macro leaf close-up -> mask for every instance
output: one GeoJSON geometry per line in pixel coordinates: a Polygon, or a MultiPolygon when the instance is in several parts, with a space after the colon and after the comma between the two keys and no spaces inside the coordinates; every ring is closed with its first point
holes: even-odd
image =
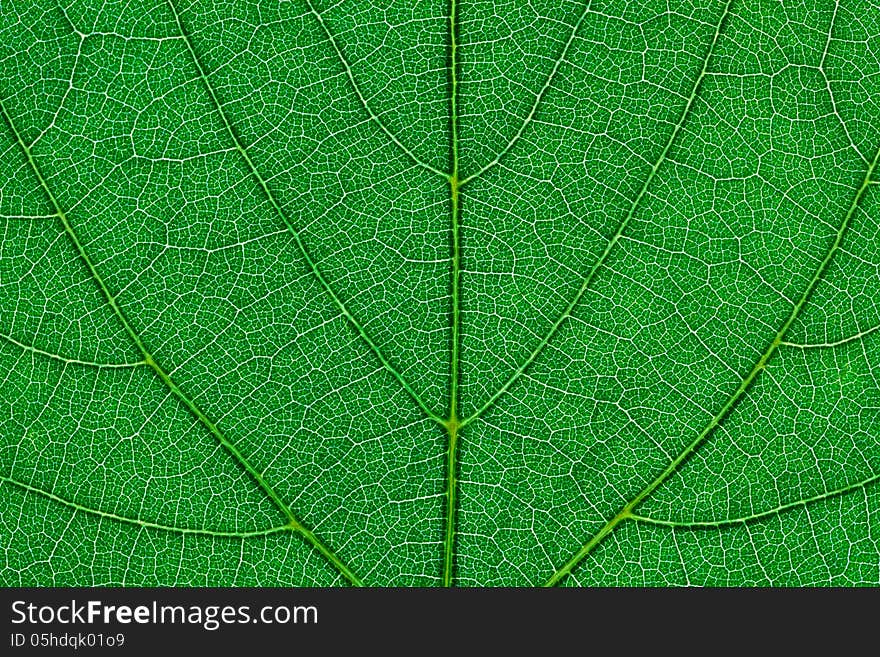
{"type": "Polygon", "coordinates": [[[0,581],[4,586],[880,586],[880,6],[866,0],[228,0],[70,1],[0,0],[0,581]]]}

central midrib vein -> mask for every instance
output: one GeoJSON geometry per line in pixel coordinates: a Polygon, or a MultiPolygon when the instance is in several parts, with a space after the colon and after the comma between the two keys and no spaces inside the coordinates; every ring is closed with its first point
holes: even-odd
{"type": "Polygon", "coordinates": [[[450,0],[449,23],[449,60],[450,82],[451,173],[448,178],[449,182],[451,213],[452,254],[451,267],[451,328],[452,338],[450,367],[449,414],[443,424],[448,434],[446,469],[446,508],[442,579],[443,586],[452,586],[454,574],[454,558],[455,548],[458,433],[461,425],[458,416],[460,344],[460,284],[461,262],[460,219],[459,141],[458,128],[459,119],[457,103],[458,93],[457,20],[457,0],[450,0]]]}
{"type": "MultiPolygon", "coordinates": [[[[455,579],[455,561],[457,470],[457,450],[461,429],[476,419],[502,396],[537,357],[578,302],[635,211],[676,137],[694,101],[722,26],[733,2],[728,0],[717,29],[681,118],[619,229],[584,281],[579,292],[538,348],[502,387],[471,415],[459,418],[461,318],[461,238],[460,234],[461,188],[496,164],[521,136],[566,54],[589,8],[587,4],[525,123],[498,158],[469,176],[461,177],[459,165],[458,58],[458,0],[450,0],[449,8],[450,172],[446,173],[427,165],[417,158],[392,135],[362,98],[366,110],[379,127],[419,165],[444,177],[449,184],[451,227],[451,349],[448,413],[444,419],[434,414],[390,363],[330,287],[307,252],[299,234],[291,223],[239,141],[207,77],[172,0],[168,0],[183,40],[229,134],[275,210],[295,239],[308,264],[347,320],[351,322],[385,367],[401,384],[428,417],[444,427],[448,437],[446,467],[446,507],[443,552],[442,584],[451,587],[455,579]]],[[[563,566],[555,572],[546,585],[555,585],[567,575],[624,520],[664,523],[633,514],[633,509],[653,493],[720,425],[764,368],[777,348],[789,344],[782,339],[805,305],[840,245],[847,228],[869,186],[879,183],[872,178],[880,156],[878,149],[830,247],[807,287],[759,360],[704,429],[670,463],[662,472],[611,519],[563,566]]],[[[325,544],[299,522],[291,510],[262,476],[187,395],[181,391],[165,369],[158,364],[130,324],[99,274],[36,164],[4,104],[0,100],[0,112],[17,139],[66,232],[124,328],[144,357],[140,364],[149,366],[167,386],[237,460],[288,518],[287,525],[254,532],[256,536],[287,530],[300,534],[321,553],[353,584],[360,585],[360,581],[325,544]]],[[[339,55],[350,79],[354,80],[338,46],[315,8],[308,2],[309,9],[316,17],[339,55]]],[[[191,530],[141,523],[154,528],[187,532],[191,530]]],[[[55,500],[53,495],[32,489],[55,500]]],[[[30,486],[8,480],[26,489],[30,486]]],[[[103,514],[124,521],[129,519],[103,514]]],[[[815,498],[820,500],[837,492],[815,498]]]]}

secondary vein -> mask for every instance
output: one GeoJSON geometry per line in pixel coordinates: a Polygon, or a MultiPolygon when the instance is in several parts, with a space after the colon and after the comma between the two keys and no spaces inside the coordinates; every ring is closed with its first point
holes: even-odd
{"type": "Polygon", "coordinates": [[[546,93],[550,88],[557,73],[568,53],[584,20],[589,12],[591,1],[589,0],[585,3],[584,8],[574,25],[570,34],[551,70],[544,84],[536,96],[534,104],[525,119],[506,146],[497,154],[495,158],[473,174],[461,181],[460,186],[472,181],[480,176],[499,163],[504,156],[509,152],[522,136],[534,118],[541,102],[546,93]]]}
{"type": "Polygon", "coordinates": [[[839,340],[833,342],[819,343],[797,343],[785,341],[780,342],[782,346],[805,349],[833,348],[868,336],[880,329],[880,325],[878,325],[839,340]]]}
{"type": "Polygon", "coordinates": [[[865,176],[856,192],[845,216],[839,225],[836,235],[824,257],[815,271],[806,288],[794,305],[790,314],[780,327],[761,357],[716,414],[692,442],[685,447],[653,481],[640,492],[586,544],[568,561],[554,573],[545,585],[554,586],[567,575],[622,521],[634,517],[632,511],[678,469],[681,464],[709,437],[728,415],[757,377],[766,367],[773,354],[782,343],[784,335],[800,314],[841,244],[853,216],[857,210],[860,202],[873,182],[873,175],[880,157],[880,147],[867,167],[865,176]]]}
{"type": "Polygon", "coordinates": [[[708,65],[733,1],[728,0],[718,22],[701,67],[685,105],[663,149],[648,174],[638,193],[631,203],[625,216],[586,276],[577,292],[551,327],[546,335],[520,366],[488,400],[471,415],[461,421],[461,425],[465,426],[480,416],[508,391],[511,387],[526,371],[542,352],[564,322],[568,319],[587,291],[597,272],[605,263],[635,214],[661,166],[667,157],[696,100],[700,86],[708,71],[708,65]]]}
{"type": "Polygon", "coordinates": [[[143,356],[145,362],[165,384],[174,396],[186,407],[249,474],[286,517],[290,529],[299,533],[328,559],[348,581],[355,585],[361,585],[360,581],[340,559],[322,542],[301,524],[292,511],[262,475],[224,434],[177,385],[164,368],[159,365],[139,335],[134,329],[90,257],[36,162],[30,149],[21,136],[4,101],[0,100],[0,112],[26,157],[30,166],[58,216],[66,233],[99,289],[131,340],[143,356]]]}
{"type": "Polygon", "coordinates": [[[441,424],[443,420],[429,408],[396,368],[392,365],[366,331],[361,323],[355,318],[341,299],[335,292],[307,250],[299,232],[293,224],[270,189],[238,137],[208,77],[172,0],[167,0],[174,17],[177,27],[202,81],[220,117],[226,131],[276,214],[292,236],[311,273],[315,276],[338,310],[351,325],[376,356],[382,365],[397,381],[422,410],[429,419],[441,424]]]}
{"type": "Polygon", "coordinates": [[[862,481],[810,497],[783,504],[771,509],[746,516],[710,521],[704,521],[682,522],[655,518],[632,513],[628,516],[633,520],[663,526],[688,529],[715,528],[745,523],[779,514],[792,509],[806,506],[812,503],[840,496],[853,491],[864,488],[880,480],[880,475],[875,475],[862,481]]]}
{"type": "Polygon", "coordinates": [[[414,163],[428,171],[446,178],[448,174],[434,167],[420,159],[413,151],[403,144],[395,134],[390,130],[373,110],[360,90],[350,66],[344,56],[341,48],[327,26],[322,16],[315,8],[312,0],[305,0],[308,10],[316,19],[335,52],[353,88],[356,95],[370,118],[388,138],[406,154],[414,163]]]}
{"type": "Polygon", "coordinates": [[[291,530],[288,524],[261,530],[256,530],[244,532],[226,532],[202,529],[179,527],[161,524],[123,516],[85,506],[63,498],[53,493],[9,477],[0,475],[0,482],[8,484],[21,489],[41,496],[55,502],[73,509],[76,511],[126,524],[136,525],[140,527],[173,533],[197,535],[225,538],[247,538],[258,537],[291,530]]]}
{"type": "Polygon", "coordinates": [[[62,362],[67,364],[87,366],[99,369],[120,369],[135,368],[146,364],[145,360],[128,363],[101,363],[68,358],[54,353],[48,352],[20,342],[11,337],[4,334],[0,334],[0,339],[8,342],[18,347],[24,351],[62,362]]]}

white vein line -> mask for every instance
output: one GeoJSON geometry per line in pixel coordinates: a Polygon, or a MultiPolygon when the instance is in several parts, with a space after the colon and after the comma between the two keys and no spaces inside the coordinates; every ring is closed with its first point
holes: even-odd
{"type": "Polygon", "coordinates": [[[465,178],[459,183],[460,187],[480,176],[499,163],[502,158],[509,152],[522,136],[536,115],[539,106],[544,96],[551,86],[559,69],[564,62],[580,28],[589,11],[592,0],[588,0],[585,4],[584,8],[574,26],[561,52],[542,87],[536,96],[535,101],[530,111],[519,128],[505,147],[498,153],[494,159],[473,174],[465,178]]]}
{"type": "Polygon", "coordinates": [[[349,64],[345,58],[338,43],[326,24],[322,16],[315,8],[312,0],[304,0],[309,11],[316,19],[335,52],[352,86],[354,91],[370,118],[391,141],[396,145],[417,165],[448,180],[450,174],[434,167],[421,159],[398,139],[387,127],[380,118],[372,109],[362,93],[349,64]]]}
{"type": "Polygon", "coordinates": [[[5,483],[71,508],[79,512],[145,528],[181,534],[189,534],[228,538],[248,538],[267,535],[284,531],[289,531],[290,527],[286,525],[267,529],[236,533],[190,528],[185,528],[161,524],[123,516],[84,506],[58,496],[52,493],[8,477],[0,475],[0,483],[5,483]]]}
{"type": "Polygon", "coordinates": [[[823,52],[818,68],[825,82],[827,91],[831,104],[833,113],[838,120],[848,140],[850,145],[866,165],[870,162],[868,159],[860,150],[853,139],[843,118],[838,111],[835,98],[830,81],[825,71],[825,63],[830,47],[832,40],[832,35],[839,8],[839,0],[835,0],[834,8],[828,30],[828,34],[823,52]]]}
{"type": "Polygon", "coordinates": [[[570,316],[586,292],[596,273],[604,264],[614,247],[620,240],[626,228],[636,212],[661,166],[666,159],[696,100],[700,86],[706,75],[711,57],[725,21],[729,13],[733,0],[728,0],[718,22],[704,58],[701,69],[694,83],[689,97],[663,149],[646,178],[639,192],[630,205],[626,215],[584,279],[576,294],[552,326],[544,338],[529,355],[522,364],[491,397],[470,416],[461,422],[461,426],[467,425],[493,405],[520,377],[539,356],[561,326],[570,316]]]}
{"type": "Polygon", "coordinates": [[[850,223],[858,208],[880,159],[880,148],[878,148],[844,218],[840,224],[835,238],[788,317],[779,328],[774,338],[761,357],[720,409],[692,442],[645,488],[634,497],[615,517],[611,519],[570,559],[550,577],[544,586],[554,586],[565,577],[609,534],[614,531],[617,525],[633,516],[632,510],[647,498],[671,476],[679,471],[679,467],[717,430],[722,430],[722,424],[756,378],[762,373],[790,327],[799,316],[841,245],[850,223]]]}
{"type": "Polygon", "coordinates": [[[321,271],[307,249],[301,235],[266,182],[237,135],[227,114],[211,83],[192,42],[184,26],[173,0],[166,0],[197,72],[213,104],[226,131],[281,223],[286,226],[310,271],[330,298],[340,313],[349,323],[372,351],[391,376],[396,379],[405,391],[430,419],[438,423],[444,422],[412,388],[399,370],[390,362],[359,321],[355,318],[321,271]]]}
{"type": "Polygon", "coordinates": [[[66,88],[58,103],[51,120],[46,126],[30,143],[30,148],[34,147],[50,130],[56,126],[58,119],[65,105],[70,94],[74,89],[74,82],[77,72],[77,68],[82,58],[82,51],[85,35],[78,30],[70,20],[64,8],[59,6],[60,12],[71,28],[79,38],[76,51],[67,84],[66,88]]]}
{"type": "Polygon", "coordinates": [[[239,450],[183,391],[177,385],[164,369],[154,360],[140,336],[134,329],[85,250],[82,243],[40,170],[29,147],[24,141],[4,103],[0,98],[0,113],[19,144],[41,186],[49,200],[55,208],[69,238],[107,302],[133,343],[143,354],[147,365],[153,369],[173,395],[177,397],[231,455],[253,478],[256,483],[288,518],[288,527],[299,534],[327,558],[348,581],[357,586],[363,585],[359,579],[313,532],[300,523],[289,507],[283,501],[277,493],[239,450]]]}
{"type": "Polygon", "coordinates": [[[82,41],[90,37],[109,37],[118,38],[127,41],[132,41],[155,42],[160,43],[172,40],[180,40],[184,37],[177,35],[172,35],[161,37],[139,36],[129,35],[114,31],[96,31],[84,32],[75,25],[68,15],[66,10],[63,6],[59,5],[59,9],[68,25],[82,41]]]}
{"type": "Polygon", "coordinates": [[[843,495],[856,490],[865,489],[870,485],[880,480],[880,475],[875,475],[862,481],[807,498],[783,504],[771,509],[746,516],[710,521],[678,521],[661,519],[633,514],[629,516],[632,520],[663,526],[681,528],[715,528],[742,523],[746,523],[779,514],[787,510],[799,507],[805,507],[811,503],[843,495]]]}
{"type": "Polygon", "coordinates": [[[72,359],[56,354],[38,349],[34,347],[20,342],[9,336],[4,334],[0,334],[1,339],[18,347],[25,351],[52,359],[60,361],[66,364],[89,366],[99,368],[113,369],[132,368],[147,364],[145,360],[129,363],[101,363],[72,359]]]}
{"type": "Polygon", "coordinates": [[[0,215],[0,220],[16,220],[31,221],[47,219],[53,219],[58,218],[58,214],[49,214],[47,215],[0,215]]]}
{"type": "Polygon", "coordinates": [[[791,347],[803,349],[836,347],[859,339],[869,335],[880,329],[880,325],[878,325],[834,342],[822,343],[795,343],[782,340],[781,345],[791,347]]]}

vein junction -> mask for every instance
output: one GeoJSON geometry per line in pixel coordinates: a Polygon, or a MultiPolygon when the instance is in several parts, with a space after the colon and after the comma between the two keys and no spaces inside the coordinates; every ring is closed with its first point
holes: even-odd
{"type": "MultiPolygon", "coordinates": [[[[449,22],[450,41],[451,167],[449,173],[432,167],[413,154],[385,125],[360,90],[333,34],[310,0],[305,2],[336,54],[369,119],[417,165],[444,178],[449,187],[452,242],[451,273],[451,313],[452,351],[448,413],[436,413],[412,388],[338,296],[311,257],[298,232],[237,136],[173,2],[168,1],[180,33],[172,37],[183,42],[229,137],[280,220],[291,235],[300,254],[337,309],[428,418],[443,427],[448,437],[446,468],[446,508],[442,579],[446,586],[455,582],[457,450],[462,431],[501,399],[537,359],[571,315],[626,230],[665,161],[689,115],[704,78],[709,75],[709,63],[733,2],[726,4],[695,81],[669,137],[604,250],[586,274],[578,290],[548,332],[520,366],[473,414],[460,419],[459,388],[461,300],[461,258],[460,227],[462,188],[498,164],[524,134],[563,63],[590,6],[587,2],[527,117],[499,155],[470,176],[460,177],[457,96],[458,77],[456,0],[451,0],[449,22]]],[[[126,368],[148,366],[271,498],[288,520],[284,525],[250,533],[223,533],[153,524],[88,508],[12,478],[0,476],[2,482],[82,512],[158,530],[240,538],[265,535],[281,531],[294,531],[322,553],[350,583],[361,584],[357,576],[322,542],[302,525],[268,481],[175,383],[167,370],[160,366],[127,319],[86,252],[65,212],[61,209],[5,107],[0,103],[3,115],[55,209],[53,216],[15,217],[24,220],[57,218],[143,359],[132,363],[102,363],[70,359],[19,342],[2,334],[0,339],[28,352],[73,365],[101,368],[126,368]]],[[[867,171],[834,240],[798,301],[754,366],[703,430],[660,474],[601,528],[547,583],[554,586],[564,578],[625,520],[682,528],[717,527],[759,519],[869,486],[878,480],[878,476],[751,515],[720,520],[686,523],[640,515],[634,510],[680,468],[681,464],[712,435],[769,362],[778,347],[805,349],[835,347],[870,335],[879,327],[873,327],[837,341],[817,344],[800,344],[784,340],[785,334],[801,312],[842,242],[848,226],[867,190],[878,183],[873,177],[880,152],[868,164],[867,171]]]]}
{"type": "MultiPolygon", "coordinates": [[[[360,585],[361,581],[339,558],[336,554],[299,521],[284,501],[262,475],[191,398],[182,391],[164,368],[159,365],[125,315],[88,254],[67,216],[57,200],[36,162],[29,146],[25,143],[4,102],[0,99],[0,112],[20,147],[71,242],[108,304],[133,343],[143,356],[145,364],[151,368],[170,391],[199,421],[243,468],[248,472],[257,484],[276,505],[287,519],[286,528],[297,533],[320,552],[351,584],[360,585]]],[[[169,4],[176,15],[173,5],[169,4]]]]}

